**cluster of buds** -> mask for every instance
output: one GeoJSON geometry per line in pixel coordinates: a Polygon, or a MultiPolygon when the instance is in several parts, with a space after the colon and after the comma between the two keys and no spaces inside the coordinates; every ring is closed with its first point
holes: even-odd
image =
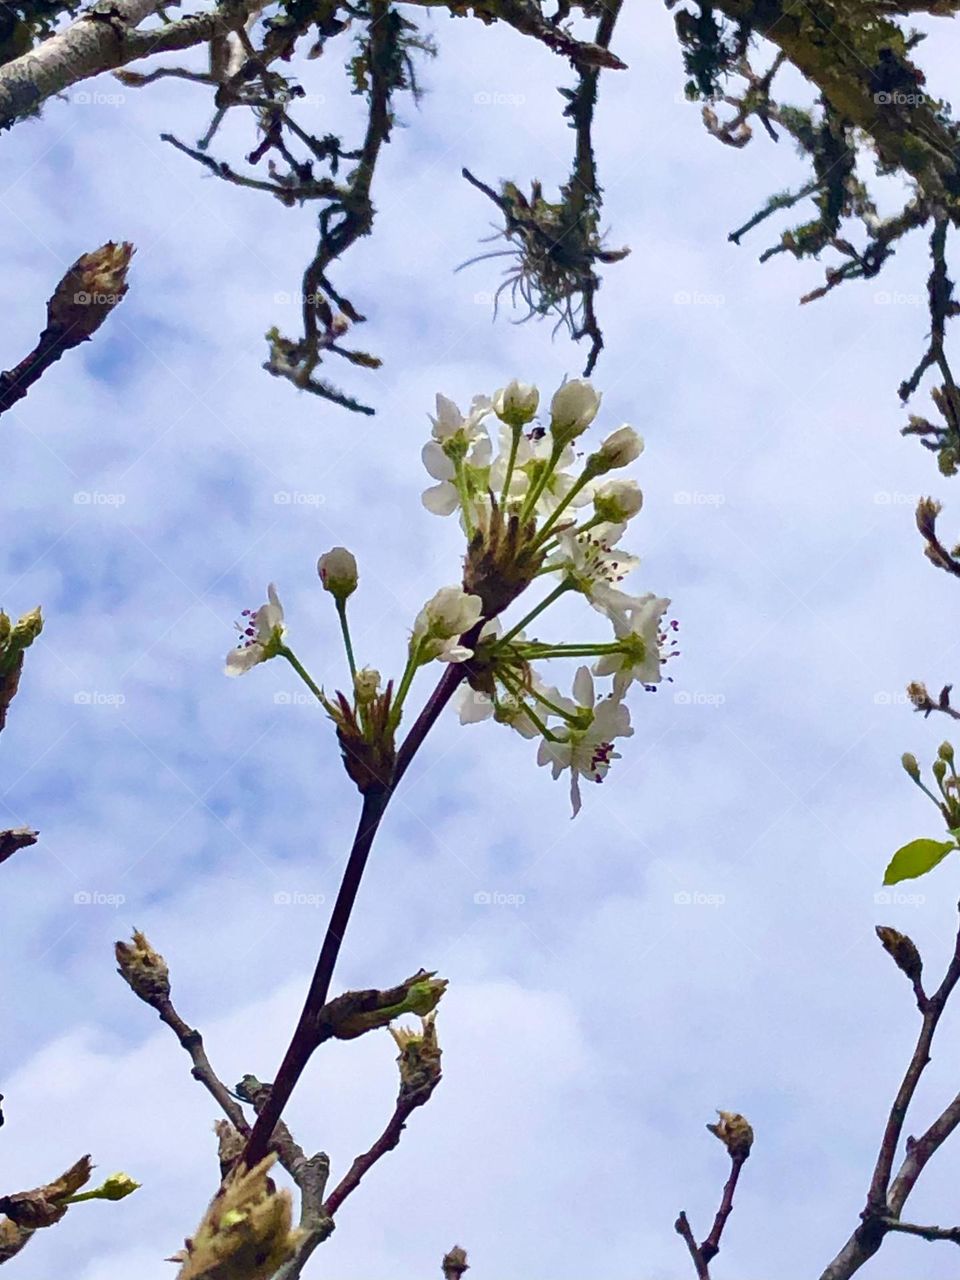
{"type": "Polygon", "coordinates": [[[754,1138],[752,1127],[743,1115],[718,1109],[718,1122],[706,1124],[707,1129],[722,1142],[733,1160],[739,1162],[744,1161],[750,1154],[754,1138]]]}
{"type": "Polygon", "coordinates": [[[941,814],[948,830],[953,834],[960,828],[960,782],[955,765],[955,753],[952,745],[945,741],[941,745],[931,767],[931,772],[939,794],[935,794],[923,781],[918,761],[912,753],[904,753],[901,763],[904,769],[921,791],[934,803],[941,814]]]}
{"type": "Polygon", "coordinates": [[[24,652],[40,634],[43,624],[40,608],[35,608],[14,623],[4,611],[0,610],[0,730],[4,727],[8,708],[17,691],[24,659],[24,652]]]}
{"type": "Polygon", "coordinates": [[[268,1174],[277,1157],[272,1153],[252,1169],[239,1166],[224,1180],[194,1235],[185,1242],[185,1249],[170,1260],[182,1263],[177,1280],[209,1280],[213,1277],[241,1277],[245,1280],[270,1280],[293,1255],[303,1235],[292,1226],[292,1198],[288,1190],[277,1191],[268,1174]]]}
{"type": "Polygon", "coordinates": [[[329,697],[316,685],[287,644],[283,609],[272,585],[265,604],[242,615],[239,646],[227,659],[227,673],[237,675],[273,657],[286,657],[334,721],[348,773],[363,793],[392,786],[396,733],[414,677],[421,668],[437,661],[461,666],[464,687],[457,702],[462,724],[492,718],[540,741],[538,763],[550,766],[555,778],[569,770],[573,813],[580,811],[580,780],[602,782],[615,758],[614,740],[634,734],[625,697],[634,685],[653,692],[661,681],[664,661],[676,655],[676,622],[664,622],[669,600],[650,593],[633,596],[619,585],[639,561],[618,543],[644,502],[637,481],[611,476],[639,458],[644,443],[631,426],[619,426],[590,451],[578,452],[579,443],[598,415],[602,397],[587,380],[566,381],[551,398],[546,425],[538,425],[540,390],[515,380],[488,397],[475,397],[466,416],[450,399],[438,394],[430,439],[422,450],[424,465],[435,482],[422,496],[427,510],[443,517],[457,512],[466,538],[462,583],[440,588],[414,618],[403,672],[382,691],[379,672],[356,666],[346,604],[358,586],[357,561],[341,546],[319,557],[318,573],[337,610],[353,691],[329,697]],[[530,625],[563,595],[578,594],[613,628],[609,640],[572,642],[527,638],[530,625]],[[545,681],[537,664],[552,658],[580,661],[570,698],[545,681]],[[547,593],[514,625],[504,627],[499,618],[523,592],[542,579],[547,593]],[[607,693],[595,689],[594,677],[612,681],[607,693]],[[488,426],[498,423],[496,449],[488,426]]]}

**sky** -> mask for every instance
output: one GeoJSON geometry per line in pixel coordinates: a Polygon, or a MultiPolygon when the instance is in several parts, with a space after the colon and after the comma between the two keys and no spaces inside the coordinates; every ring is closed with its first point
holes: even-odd
{"type": "MultiPolygon", "coordinates": [[[[891,851],[939,823],[899,766],[903,750],[931,760],[949,724],[913,715],[902,690],[914,678],[938,688],[958,675],[955,584],[926,564],[912,518],[918,495],[951,498],[930,454],[901,436],[896,388],[924,349],[926,264],[922,243],[905,243],[879,280],[850,284],[814,306],[798,307],[822,266],[757,257],[779,232],[761,228],[738,249],[726,234],[805,172],[785,139],[731,151],[710,138],[684,95],[671,16],[654,4],[622,19],[616,46],[631,70],[604,78],[596,134],[611,242],[632,252],[603,278],[602,432],[630,421],[647,441],[635,471],[646,499],[628,542],[643,559],[630,586],[671,597],[683,640],[671,683],[633,698],[635,737],[572,822],[566,786],[535,765],[535,747],[499,726],[442,719],[397,794],[372,858],[336,977],[339,989],[390,985],[422,966],[451,980],[439,1016],[445,1079],[348,1204],[308,1274],[350,1280],[437,1276],[444,1251],[462,1243],[478,1278],[681,1280],[692,1268],[672,1224],[683,1207],[701,1238],[712,1223],[728,1161],[704,1127],[719,1106],[746,1114],[757,1135],[714,1271],[719,1280],[795,1280],[818,1275],[857,1223],[884,1119],[918,1030],[910,989],[875,941],[874,924],[891,924],[913,936],[935,976],[953,949],[960,861],[892,894],[880,884],[891,851]]],[[[33,346],[51,288],[76,256],[112,238],[136,243],[129,295],[90,345],[65,357],[2,422],[0,604],[15,615],[42,603],[46,620],[3,735],[0,825],[40,828],[41,842],[3,866],[4,1187],[34,1187],[90,1151],[102,1174],[124,1168],[144,1185],[124,1203],[80,1205],[11,1264],[25,1280],[162,1278],[216,1185],[214,1110],[174,1039],[115,975],[112,944],[138,926],[169,961],[177,1009],[202,1032],[221,1078],[273,1077],[299,1008],[355,822],[359,799],[343,774],[331,728],[280,662],[230,682],[221,673],[235,618],[278,583],[295,651],[326,687],[345,679],[334,612],[315,575],[318,553],[345,544],[358,556],[362,586],[350,604],[359,659],[396,675],[417,609],[459,574],[460,530],[423,510],[421,450],[437,390],[464,404],[517,376],[550,392],[585,359],[565,335],[491,316],[498,261],[455,271],[489,231],[491,210],[459,174],[562,183],[572,143],[556,91],[569,69],[513,32],[435,17],[440,57],[423,69],[423,102],[407,101],[376,182],[377,225],[334,274],[368,320],[356,341],[384,357],[381,371],[329,370],[378,409],[371,419],[348,414],[262,372],[267,327],[296,328],[291,301],[314,236],[314,215],[217,181],[158,139],[166,130],[191,143],[207,127],[207,91],[167,79],[139,92],[102,77],[5,135],[0,209],[7,367],[33,346]]],[[[301,1145],[329,1152],[335,1177],[382,1129],[396,1089],[393,1043],[384,1033],[327,1047],[310,1066],[287,1112],[301,1145]]],[[[945,1248],[893,1237],[865,1272],[876,1280],[941,1280],[956,1264],[945,1248]]],[[[949,1012],[916,1102],[916,1131],[957,1092],[958,1018],[949,1012]]],[[[960,1149],[946,1145],[910,1201],[914,1221],[955,1223],[960,1149]]],[[[303,66],[317,132],[357,115],[332,58],[303,66]]],[[[936,86],[957,58],[956,31],[942,22],[923,59],[936,86]]],[[[220,153],[235,160],[251,147],[250,124],[236,116],[221,132],[220,153]]],[[[598,620],[573,606],[555,616],[577,639],[598,620]]]]}

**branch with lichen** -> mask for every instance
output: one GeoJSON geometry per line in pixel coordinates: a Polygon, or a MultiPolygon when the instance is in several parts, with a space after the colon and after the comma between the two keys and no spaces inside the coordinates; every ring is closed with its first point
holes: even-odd
{"type": "Polygon", "coordinates": [[[82,255],[66,272],[47,304],[46,324],[33,350],[12,369],[0,373],[0,415],[21,400],[46,371],[68,351],[91,339],[127,292],[127,273],[134,250],[132,244],[108,242],[95,251],[82,255]]]}
{"type": "Polygon", "coordinates": [[[786,131],[812,166],[812,178],[797,191],[774,194],[731,238],[734,242],[773,214],[809,198],[815,203],[815,217],[782,233],[779,242],[761,255],[761,261],[786,251],[799,258],[816,258],[831,249],[841,261],[827,266],[825,284],[804,295],[803,303],[819,298],[849,280],[876,277],[903,237],[922,227],[931,226],[928,292],[931,327],[929,344],[912,374],[899,385],[901,400],[913,394],[927,370],[937,366],[944,382],[942,394],[951,401],[946,432],[914,417],[904,432],[929,437],[923,442],[938,452],[946,474],[955,471],[960,437],[956,431],[955,386],[944,349],[946,321],[957,314],[945,257],[948,230],[960,224],[960,130],[946,102],[927,93],[924,73],[912,57],[920,37],[897,20],[913,12],[952,16],[958,7],[954,0],[930,0],[903,4],[866,0],[815,0],[798,7],[777,0],[721,0],[710,6],[667,2],[677,8],[676,25],[688,74],[687,96],[703,99],[705,127],[723,142],[740,148],[752,139],[751,118],[756,118],[775,141],[778,127],[786,131]],[[879,175],[900,175],[910,191],[899,213],[882,219],[867,183],[858,174],[858,162],[868,152],[879,175]],[[812,109],[792,106],[774,100],[772,83],[786,64],[799,71],[817,90],[817,103],[812,109]],[[758,42],[775,52],[766,73],[755,72],[747,58],[747,47],[758,42]],[[859,248],[845,229],[845,224],[857,223],[867,243],[859,248]],[[716,104],[732,108],[732,115],[721,120],[716,104]]]}

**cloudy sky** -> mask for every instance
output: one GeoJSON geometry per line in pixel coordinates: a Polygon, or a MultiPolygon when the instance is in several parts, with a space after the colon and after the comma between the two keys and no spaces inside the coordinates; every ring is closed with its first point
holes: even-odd
{"type": "MultiPolygon", "coordinates": [[[[954,583],[925,564],[912,521],[918,494],[950,495],[930,456],[900,436],[895,386],[914,365],[925,335],[923,246],[905,244],[880,281],[852,285],[809,309],[796,300],[820,279],[816,264],[755,261],[775,230],[733,247],[725,235],[804,171],[785,140],[731,152],[708,137],[688,103],[670,17],[654,4],[622,22],[617,45],[631,71],[605,79],[597,134],[612,242],[633,252],[603,283],[602,426],[635,423],[648,444],[637,470],[647,501],[630,534],[642,562],[632,585],[672,597],[684,639],[672,686],[635,698],[636,737],[572,823],[565,786],[535,766],[535,748],[497,726],[442,721],[398,794],[372,861],[337,976],[340,986],[388,985],[422,965],[451,979],[440,1019],[445,1081],[394,1152],[348,1203],[311,1273],[350,1280],[432,1277],[454,1241],[468,1247],[477,1278],[681,1280],[691,1267],[671,1224],[682,1206],[705,1235],[726,1173],[724,1151],[703,1128],[717,1106],[745,1112],[758,1134],[715,1274],[735,1280],[816,1277],[856,1223],[883,1121],[917,1031],[909,989],[874,940],[876,922],[908,930],[937,974],[952,947],[960,861],[896,895],[878,896],[888,854],[911,837],[938,834],[936,815],[900,771],[901,751],[931,758],[947,725],[914,717],[901,692],[912,677],[939,684],[960,676],[954,583]]],[[[89,1150],[103,1173],[123,1167],[144,1185],[123,1205],[83,1205],[14,1262],[24,1280],[159,1278],[215,1186],[214,1111],[178,1046],[113,973],[112,942],[140,926],[168,959],[182,1016],[201,1027],[222,1078],[272,1077],[295,1019],[354,823],[358,799],[342,774],[330,727],[279,663],[232,683],[220,675],[235,616],[278,582],[296,651],[325,685],[344,678],[334,614],[315,577],[317,553],[346,543],[362,565],[353,623],[361,659],[396,674],[416,609],[458,574],[459,530],[422,510],[420,452],[436,390],[463,402],[518,375],[550,391],[584,356],[550,327],[490,321],[498,262],[453,272],[489,230],[490,210],[459,174],[562,182],[573,138],[559,117],[562,64],[509,32],[437,18],[440,59],[425,69],[422,106],[407,103],[377,181],[377,230],[335,274],[369,319],[361,340],[385,358],[381,373],[333,370],[379,411],[364,420],[296,392],[261,371],[267,327],[288,328],[315,217],[216,181],[158,139],[166,129],[191,142],[206,128],[207,91],[166,81],[138,93],[102,79],[5,136],[0,215],[4,243],[5,367],[30,349],[51,287],[78,254],[112,238],[137,244],[130,294],[93,344],[63,360],[2,424],[0,604],[15,614],[42,602],[47,620],[4,734],[0,824],[40,827],[42,843],[3,867],[4,1188],[35,1186],[89,1150]]],[[[302,1145],[328,1151],[336,1174],[381,1131],[395,1092],[394,1046],[385,1034],[327,1048],[310,1067],[288,1111],[302,1145]]],[[[869,1271],[878,1280],[955,1275],[946,1247],[891,1239],[869,1271]]],[[[941,1151],[915,1196],[915,1220],[956,1223],[960,1152],[941,1151]]],[[[950,1019],[916,1104],[919,1129],[956,1093],[957,1018],[950,1019]]],[[[338,64],[309,63],[307,121],[321,133],[344,117],[338,64]]],[[[221,133],[222,153],[238,160],[252,136],[239,116],[221,133]]],[[[959,49],[946,27],[926,59],[945,74],[959,49]]],[[[560,618],[575,637],[595,621],[574,608],[560,618]]]]}

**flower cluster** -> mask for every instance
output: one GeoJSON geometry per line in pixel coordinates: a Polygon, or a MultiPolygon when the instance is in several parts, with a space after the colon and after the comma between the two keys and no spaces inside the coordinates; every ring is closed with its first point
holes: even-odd
{"type": "Polygon", "coordinates": [[[544,426],[537,421],[541,395],[535,386],[513,381],[490,397],[475,397],[466,416],[450,399],[438,394],[431,436],[421,455],[433,483],[423,494],[423,505],[436,516],[458,515],[467,540],[462,583],[440,588],[414,618],[404,671],[381,692],[379,672],[356,668],[347,617],[347,601],[359,583],[356,561],[348,550],[337,547],[320,558],[317,569],[323,586],[334,598],[353,686],[351,697],[338,692],[332,700],[314,683],[286,643],[283,608],[272,585],[265,605],[242,616],[239,647],[227,658],[227,674],[239,674],[272,657],[283,656],[293,665],[335,722],[347,768],[361,790],[391,786],[395,735],[416,672],[435,661],[450,665],[445,690],[462,681],[457,703],[462,724],[492,718],[539,742],[538,761],[558,777],[569,770],[573,813],[581,808],[580,780],[602,782],[617,754],[614,743],[634,733],[625,699],[633,684],[654,691],[662,677],[662,664],[675,653],[676,622],[663,623],[669,600],[652,594],[632,595],[620,585],[640,561],[618,544],[643,503],[636,481],[611,475],[639,458],[644,443],[630,425],[619,426],[591,452],[579,451],[579,442],[600,411],[601,396],[587,380],[566,381],[553,395],[544,426]],[[549,641],[527,633],[562,595],[579,594],[608,621],[613,634],[604,641],[549,641]],[[578,664],[570,698],[545,680],[539,664],[554,657],[578,664]],[[547,591],[514,626],[500,620],[516,599],[541,580],[547,591]],[[598,692],[594,679],[611,680],[607,692],[598,692]]]}

